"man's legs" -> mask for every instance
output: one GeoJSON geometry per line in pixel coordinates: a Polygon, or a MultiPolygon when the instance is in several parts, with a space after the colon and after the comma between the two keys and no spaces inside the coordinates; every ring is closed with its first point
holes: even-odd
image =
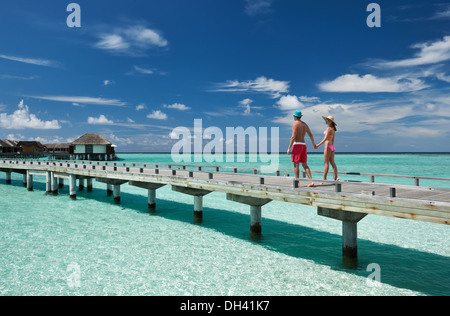
{"type": "MultiPolygon", "coordinates": [[[[302,163],[303,168],[304,168],[307,175],[309,179],[312,179],[312,177],[310,169],[308,165],[306,164],[308,163],[302,163]]],[[[314,186],[314,182],[310,182],[310,185],[309,183],[308,187],[312,187],[314,186]]]]}
{"type": "Polygon", "coordinates": [[[295,162],[294,161],[294,166],[295,178],[297,178],[298,180],[300,171],[299,168],[299,163],[295,162]]]}

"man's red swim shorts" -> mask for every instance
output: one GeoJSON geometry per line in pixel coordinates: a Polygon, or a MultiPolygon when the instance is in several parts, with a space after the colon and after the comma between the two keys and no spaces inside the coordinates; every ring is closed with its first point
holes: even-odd
{"type": "Polygon", "coordinates": [[[292,162],[299,163],[306,163],[307,161],[307,148],[306,144],[300,143],[294,143],[293,147],[292,148],[292,162]]]}

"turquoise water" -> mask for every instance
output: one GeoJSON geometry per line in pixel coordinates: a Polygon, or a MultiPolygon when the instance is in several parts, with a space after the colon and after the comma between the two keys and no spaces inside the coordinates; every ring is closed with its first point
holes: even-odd
{"type": "MultiPolygon", "coordinates": [[[[173,192],[169,186],[157,190],[157,211],[153,214],[148,214],[146,191],[126,184],[122,186],[122,205],[114,205],[111,197],[107,197],[104,184],[94,182],[94,192],[79,191],[76,201],[69,200],[67,184],[58,196],[45,195],[45,178],[35,177],[34,192],[28,192],[22,185],[22,175],[13,175],[13,185],[4,185],[4,174],[0,172],[0,295],[296,295],[450,295],[450,226],[370,215],[358,224],[359,259],[357,266],[349,267],[342,264],[341,243],[341,222],[318,216],[316,208],[279,202],[272,202],[263,207],[263,234],[260,240],[252,240],[249,235],[249,210],[247,206],[227,201],[224,193],[212,193],[204,198],[204,219],[202,224],[193,224],[193,197],[173,192]],[[381,281],[374,285],[368,282],[368,264],[379,264],[381,281]]],[[[339,171],[389,174],[414,175],[450,178],[450,155],[337,155],[339,171]]],[[[170,154],[119,154],[120,160],[132,162],[171,163],[170,154]]],[[[311,170],[323,170],[321,155],[310,155],[309,162],[311,170]]],[[[282,155],[280,159],[280,169],[292,168],[289,157],[282,155]]],[[[389,178],[382,181],[412,184],[412,180],[389,178]]],[[[256,164],[247,162],[234,164],[253,168],[256,164]]],[[[450,187],[450,182],[439,182],[437,186],[450,187]]],[[[422,185],[433,185],[423,181],[422,185]]]]}

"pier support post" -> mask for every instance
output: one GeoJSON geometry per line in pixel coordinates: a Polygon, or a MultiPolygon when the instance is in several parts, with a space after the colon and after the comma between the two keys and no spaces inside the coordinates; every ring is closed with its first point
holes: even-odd
{"type": "Polygon", "coordinates": [[[107,196],[112,196],[113,194],[113,185],[111,184],[107,184],[107,196]]]}
{"type": "Polygon", "coordinates": [[[51,192],[51,187],[52,179],[51,181],[52,176],[52,172],[48,171],[46,174],[46,194],[50,194],[51,192]]]}
{"type": "Polygon", "coordinates": [[[251,223],[250,230],[252,234],[261,234],[262,232],[262,228],[261,224],[262,220],[262,208],[261,206],[257,206],[251,205],[250,208],[250,215],[251,223]]]}
{"type": "Polygon", "coordinates": [[[92,178],[87,178],[87,192],[92,192],[93,190],[93,183],[92,178]]]}
{"type": "Polygon", "coordinates": [[[27,174],[23,174],[23,186],[26,187],[27,187],[27,174]]]}
{"type": "Polygon", "coordinates": [[[194,222],[197,223],[202,223],[203,219],[203,199],[204,198],[202,197],[212,192],[205,190],[192,188],[176,186],[172,185],[172,189],[173,191],[182,193],[193,196],[194,198],[194,222]]]}
{"type": "Polygon", "coordinates": [[[58,185],[57,178],[55,176],[54,172],[51,172],[51,192],[53,195],[57,195],[58,193],[58,185]]]}
{"type": "Polygon", "coordinates": [[[342,224],[342,243],[343,257],[345,258],[349,258],[353,259],[357,258],[357,222],[343,221],[342,224]]]}
{"type": "Polygon", "coordinates": [[[70,199],[75,200],[76,198],[76,175],[71,174],[70,176],[69,183],[70,199]]]}
{"type": "Polygon", "coordinates": [[[6,173],[6,184],[10,184],[12,183],[11,178],[11,173],[12,172],[8,171],[6,173]]]}
{"type": "Polygon", "coordinates": [[[64,178],[59,178],[59,187],[60,189],[64,188],[64,178]]]}
{"type": "Polygon", "coordinates": [[[194,196],[194,222],[202,222],[203,220],[203,196],[194,196]]]}
{"type": "Polygon", "coordinates": [[[151,211],[156,209],[156,189],[148,189],[148,210],[151,211]]]}
{"type": "Polygon", "coordinates": [[[79,191],[83,191],[85,186],[84,185],[84,179],[86,178],[82,177],[79,177],[79,191]]]}
{"type": "Polygon", "coordinates": [[[227,196],[227,200],[229,200],[248,205],[250,206],[250,229],[251,235],[256,236],[261,235],[262,231],[262,206],[272,201],[269,199],[263,199],[246,196],[237,195],[228,193],[227,196]]]}
{"type": "Polygon", "coordinates": [[[120,185],[114,185],[113,191],[114,195],[114,203],[116,204],[120,204],[121,199],[120,198],[120,185]]]}
{"type": "Polygon", "coordinates": [[[29,170],[27,170],[27,190],[29,191],[33,191],[33,176],[31,175],[29,170]]]}
{"type": "Polygon", "coordinates": [[[364,213],[353,212],[338,210],[326,208],[318,207],[318,215],[342,221],[342,250],[344,259],[357,259],[357,223],[368,215],[364,213]]]}
{"type": "MultiPolygon", "coordinates": [[[[120,196],[120,186],[123,184],[129,182],[126,180],[113,179],[105,178],[96,178],[96,181],[108,184],[107,189],[108,191],[112,189],[113,194],[114,198],[114,203],[119,205],[121,201],[120,196]]],[[[108,194],[109,196],[109,191],[108,194]]]]}
{"type": "Polygon", "coordinates": [[[166,185],[164,184],[155,183],[141,182],[135,181],[131,181],[128,183],[132,186],[134,186],[148,190],[148,209],[150,213],[156,209],[156,190],[166,185]]]}

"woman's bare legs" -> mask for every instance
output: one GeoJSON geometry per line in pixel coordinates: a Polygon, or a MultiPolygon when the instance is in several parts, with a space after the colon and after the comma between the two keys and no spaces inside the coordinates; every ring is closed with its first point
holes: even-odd
{"type": "MultiPolygon", "coordinates": [[[[327,180],[327,175],[329,171],[329,165],[331,153],[332,153],[330,149],[329,148],[325,148],[324,153],[324,171],[323,180],[327,180]]],[[[320,183],[323,184],[323,183],[324,182],[320,183]]]]}
{"type": "Polygon", "coordinates": [[[335,181],[339,181],[338,175],[338,171],[337,167],[335,163],[335,152],[333,151],[330,156],[330,162],[333,168],[334,178],[335,181]]]}

